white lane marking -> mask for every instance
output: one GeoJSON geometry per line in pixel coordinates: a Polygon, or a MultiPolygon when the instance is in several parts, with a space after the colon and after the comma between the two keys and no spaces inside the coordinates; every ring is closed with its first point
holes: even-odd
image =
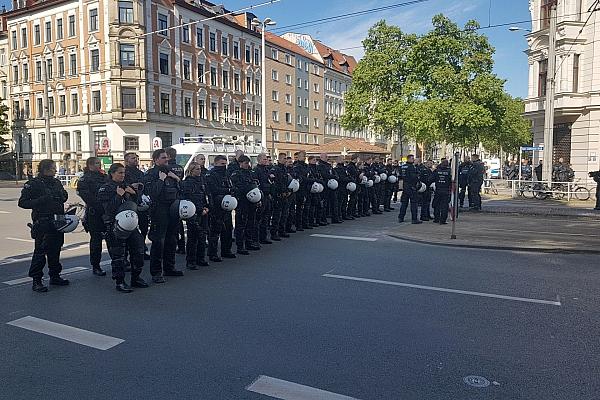
{"type": "MultiPolygon", "coordinates": [[[[21,278],[2,282],[3,283],[11,286],[29,282],[33,281],[31,277],[23,277],[25,278],[21,278]]],[[[65,269],[61,272],[61,275],[66,275],[70,274],[87,270],[89,270],[89,268],[81,267],[75,267],[71,268],[65,269]]]]}
{"type": "Polygon", "coordinates": [[[35,241],[32,239],[26,239],[10,237],[5,237],[5,239],[10,240],[24,242],[30,243],[34,243],[35,241]]]}
{"type": "Polygon", "coordinates": [[[554,301],[526,298],[509,296],[494,294],[478,292],[427,286],[404,283],[372,279],[338,275],[328,274],[324,274],[323,277],[339,279],[373,283],[418,289],[442,292],[459,294],[476,296],[494,298],[516,301],[551,305],[558,306],[562,305],[557,296],[558,301],[554,301]]]}
{"type": "Polygon", "coordinates": [[[249,391],[284,400],[358,400],[358,399],[303,385],[262,375],[261,374],[256,381],[246,388],[249,391]]]}
{"type": "Polygon", "coordinates": [[[85,244],[84,244],[71,248],[63,248],[62,251],[72,251],[76,250],[87,249],[89,245],[85,244]]]}
{"type": "Polygon", "coordinates": [[[125,340],[77,328],[30,316],[27,316],[7,323],[9,325],[22,328],[28,330],[76,343],[101,350],[107,350],[123,342],[125,340]]]}
{"type": "Polygon", "coordinates": [[[310,236],[315,237],[325,238],[336,239],[351,240],[360,241],[364,241],[373,242],[378,240],[375,238],[366,238],[347,236],[328,235],[324,234],[313,234],[310,236]]]}
{"type": "Polygon", "coordinates": [[[11,212],[7,211],[0,210],[0,214],[11,214],[11,212]]]}

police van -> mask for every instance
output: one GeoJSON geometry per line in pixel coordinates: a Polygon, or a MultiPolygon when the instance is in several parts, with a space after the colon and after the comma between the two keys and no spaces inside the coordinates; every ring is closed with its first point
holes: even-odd
{"type": "Polygon", "coordinates": [[[224,155],[230,157],[238,150],[243,151],[245,155],[251,158],[253,167],[256,163],[257,157],[259,153],[267,153],[266,148],[256,144],[251,136],[247,141],[242,137],[234,137],[214,136],[210,137],[202,136],[196,137],[184,137],[180,138],[179,143],[172,146],[177,152],[176,162],[185,169],[186,169],[196,156],[201,154],[205,156],[206,160],[206,167],[210,169],[217,155],[224,155]]]}
{"type": "Polygon", "coordinates": [[[485,159],[481,161],[486,165],[486,178],[489,179],[499,179],[501,175],[501,160],[497,158],[491,158],[489,159],[485,159]]]}

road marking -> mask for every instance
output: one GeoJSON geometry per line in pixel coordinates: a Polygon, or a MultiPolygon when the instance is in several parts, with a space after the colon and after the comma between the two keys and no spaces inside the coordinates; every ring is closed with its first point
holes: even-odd
{"type": "Polygon", "coordinates": [[[88,249],[88,246],[90,245],[84,244],[78,246],[69,248],[63,248],[62,251],[71,251],[84,249],[88,249]]]}
{"type": "Polygon", "coordinates": [[[11,214],[11,212],[7,211],[0,210],[0,214],[11,214]]]}
{"type": "Polygon", "coordinates": [[[508,300],[525,302],[542,304],[558,306],[562,305],[558,297],[558,301],[554,301],[526,298],[509,296],[494,294],[470,291],[452,289],[427,286],[396,282],[355,277],[339,275],[324,274],[323,277],[339,279],[373,283],[418,289],[442,292],[460,294],[508,300]]]}
{"type": "Polygon", "coordinates": [[[10,240],[24,242],[30,243],[34,243],[35,241],[32,239],[26,239],[10,237],[5,237],[5,239],[10,240]]]}
{"type": "Polygon", "coordinates": [[[249,391],[284,400],[358,400],[358,399],[295,383],[266,376],[262,375],[259,378],[245,389],[249,391]]]}
{"type": "MultiPolygon", "coordinates": [[[[590,236],[590,234],[567,233],[561,232],[557,232],[535,231],[531,231],[523,230],[519,229],[518,232],[521,233],[530,233],[548,235],[554,235],[575,236],[590,236]]],[[[511,230],[492,228],[479,228],[477,229],[490,231],[507,232],[515,232],[515,230],[511,230]]]]}
{"type": "Polygon", "coordinates": [[[364,241],[373,242],[378,240],[375,238],[366,238],[347,236],[328,235],[324,234],[313,234],[310,236],[315,237],[325,238],[336,239],[351,240],[360,241],[364,241]]]}
{"type": "MultiPolygon", "coordinates": [[[[33,281],[31,277],[23,277],[25,278],[21,278],[2,282],[3,283],[11,286],[29,282],[33,281]]],[[[65,269],[61,272],[61,275],[66,275],[70,274],[87,270],[89,270],[89,268],[81,267],[75,267],[71,268],[65,269]]]]}
{"type": "Polygon", "coordinates": [[[9,322],[6,324],[65,340],[101,350],[107,350],[125,341],[117,338],[53,322],[30,316],[28,316],[9,322]]]}

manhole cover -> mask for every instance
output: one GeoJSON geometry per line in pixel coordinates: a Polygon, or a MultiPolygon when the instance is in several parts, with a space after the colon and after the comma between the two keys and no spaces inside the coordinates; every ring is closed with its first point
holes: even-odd
{"type": "Polygon", "coordinates": [[[489,386],[490,385],[490,381],[488,381],[485,377],[477,376],[468,376],[462,379],[468,385],[479,388],[484,388],[489,386]]]}

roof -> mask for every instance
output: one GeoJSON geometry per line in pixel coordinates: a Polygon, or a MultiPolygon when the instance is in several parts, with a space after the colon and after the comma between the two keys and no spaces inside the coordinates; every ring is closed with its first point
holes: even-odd
{"type": "Polygon", "coordinates": [[[318,61],[313,55],[309,53],[301,47],[296,44],[289,41],[279,36],[274,34],[267,31],[265,34],[265,40],[270,43],[287,50],[298,55],[318,61]]]}
{"type": "Polygon", "coordinates": [[[361,139],[349,138],[348,138],[331,141],[331,142],[309,148],[306,153],[340,153],[345,150],[349,154],[358,153],[381,154],[386,154],[390,153],[386,149],[372,145],[361,139]]]}
{"type": "Polygon", "coordinates": [[[314,40],[314,43],[319,53],[324,60],[329,57],[333,57],[333,69],[341,73],[346,73],[343,68],[346,63],[348,66],[348,74],[352,74],[357,65],[356,59],[352,56],[343,53],[337,50],[331,48],[325,45],[318,40],[314,40]]]}

